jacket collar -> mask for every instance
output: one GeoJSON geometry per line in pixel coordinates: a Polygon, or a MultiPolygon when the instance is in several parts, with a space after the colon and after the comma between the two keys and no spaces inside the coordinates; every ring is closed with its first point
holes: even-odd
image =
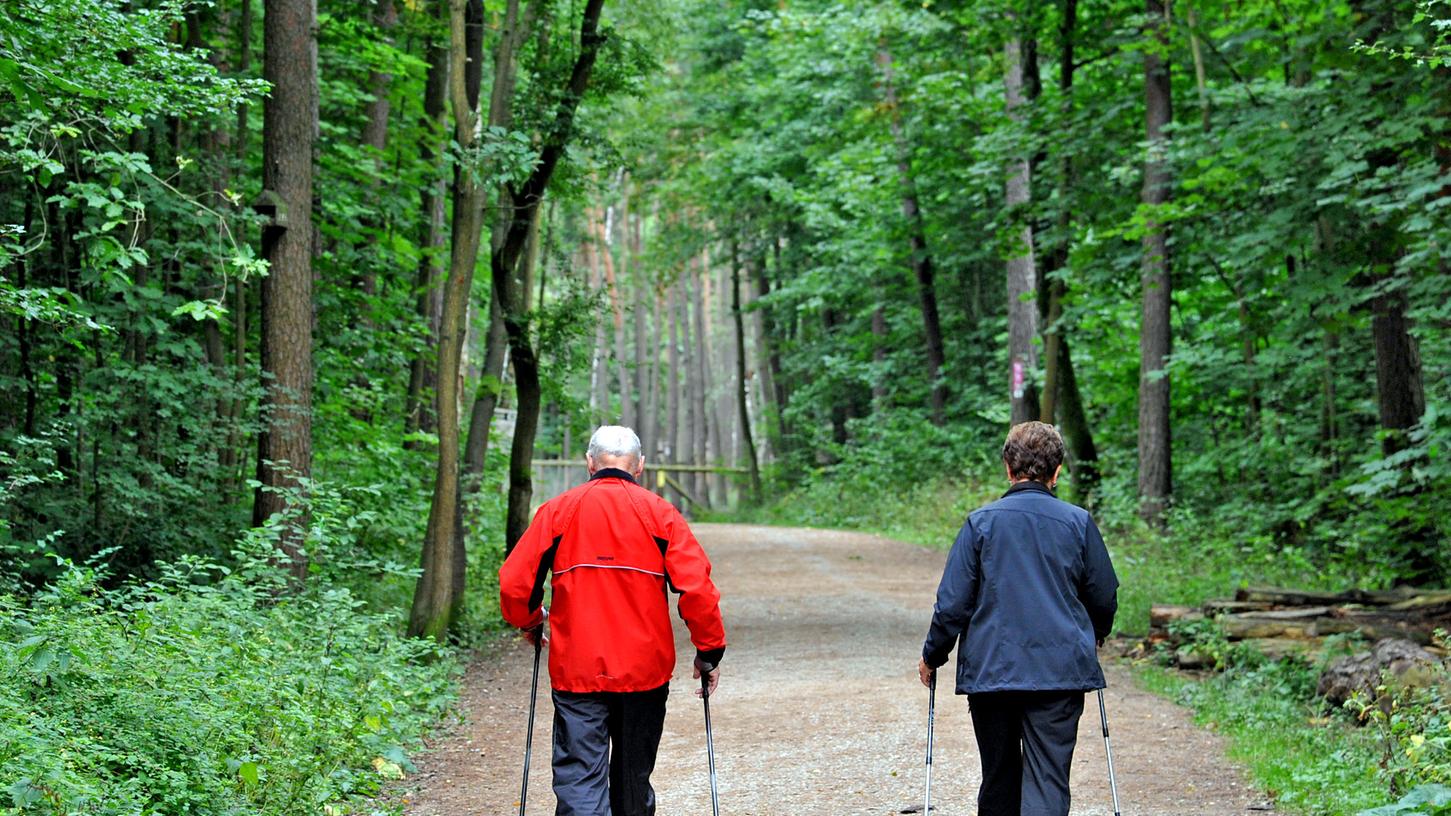
{"type": "Polygon", "coordinates": [[[1003,495],[1005,497],[1017,493],[1029,491],[1033,491],[1043,493],[1053,497],[1053,491],[1044,484],[1040,482],[1032,480],[1024,480],[1011,485],[1003,495]]]}
{"type": "Polygon", "coordinates": [[[592,481],[604,478],[617,478],[625,480],[631,483],[637,483],[632,474],[622,469],[612,468],[602,468],[591,475],[589,480],[592,481]]]}

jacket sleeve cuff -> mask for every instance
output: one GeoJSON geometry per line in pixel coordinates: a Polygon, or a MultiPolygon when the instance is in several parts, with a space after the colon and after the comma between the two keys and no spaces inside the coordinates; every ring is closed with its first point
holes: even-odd
{"type": "Polygon", "coordinates": [[[710,665],[714,667],[719,666],[725,651],[725,647],[721,647],[716,649],[706,650],[697,649],[696,656],[696,660],[710,665]]]}
{"type": "Polygon", "coordinates": [[[948,660],[950,653],[937,654],[932,651],[929,645],[924,644],[922,658],[928,667],[935,670],[945,664],[948,660]]]}

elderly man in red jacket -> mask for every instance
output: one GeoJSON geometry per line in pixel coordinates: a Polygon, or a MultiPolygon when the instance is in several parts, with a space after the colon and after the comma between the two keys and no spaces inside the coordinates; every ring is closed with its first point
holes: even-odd
{"type": "Polygon", "coordinates": [[[661,737],[669,682],[676,662],[666,590],[679,594],[678,608],[697,650],[693,676],[698,679],[705,671],[712,694],[719,680],[719,663],[726,645],[717,589],[710,578],[711,564],[677,509],[638,484],[645,465],[638,436],[629,427],[603,426],[592,435],[586,456],[590,480],[543,504],[500,570],[501,609],[505,620],[550,644],[549,670],[554,706],[553,786],[557,800],[556,816],[654,816],[655,796],[649,781],[661,737]],[[544,579],[552,573],[552,614],[543,608],[544,579]]]}

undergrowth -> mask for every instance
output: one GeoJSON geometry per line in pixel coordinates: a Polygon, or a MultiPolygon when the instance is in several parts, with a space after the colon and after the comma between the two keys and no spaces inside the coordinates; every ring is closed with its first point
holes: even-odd
{"type": "Polygon", "coordinates": [[[226,565],[191,555],[158,567],[156,577],[142,582],[114,582],[99,558],[78,565],[57,557],[57,577],[39,590],[0,586],[0,813],[111,816],[166,814],[309,816],[372,812],[366,798],[409,769],[408,752],[451,705],[458,666],[452,650],[403,636],[400,611],[378,612],[342,579],[343,574],[376,574],[406,584],[410,572],[356,550],[354,543],[369,517],[343,493],[317,486],[307,503],[313,521],[307,542],[313,570],[300,590],[275,566],[275,535],[268,527],[245,534],[226,565]]]}
{"type": "Polygon", "coordinates": [[[1383,749],[1375,733],[1355,726],[1347,717],[1324,711],[1324,703],[1313,695],[1318,669],[1303,662],[1289,659],[1236,668],[1204,678],[1196,678],[1155,666],[1140,667],[1138,675],[1145,688],[1194,709],[1195,722],[1228,737],[1228,757],[1248,767],[1256,782],[1282,809],[1311,816],[1351,816],[1387,800],[1387,790],[1378,768],[1383,749]]]}

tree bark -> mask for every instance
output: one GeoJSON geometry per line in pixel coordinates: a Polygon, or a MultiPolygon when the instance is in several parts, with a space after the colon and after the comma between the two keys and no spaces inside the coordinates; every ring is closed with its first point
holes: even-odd
{"type": "Polygon", "coordinates": [[[681,448],[679,440],[681,394],[683,382],[681,377],[679,304],[680,300],[680,284],[678,280],[671,283],[667,291],[666,314],[669,321],[667,354],[668,370],[666,376],[666,426],[663,434],[666,462],[678,463],[681,448]]]}
{"type": "Polygon", "coordinates": [[[1381,290],[1372,300],[1372,332],[1374,340],[1379,421],[1384,432],[1382,446],[1385,455],[1389,455],[1405,448],[1409,442],[1409,431],[1418,424],[1426,408],[1420,363],[1415,342],[1409,333],[1409,322],[1407,316],[1408,300],[1404,288],[1381,290]]]}
{"type": "Polygon", "coordinates": [[[518,398],[516,426],[511,452],[510,479],[506,525],[506,550],[510,551],[527,527],[532,495],[532,459],[540,400],[538,361],[528,331],[527,296],[517,275],[519,259],[528,242],[541,201],[572,134],[577,108],[587,89],[594,65],[605,36],[598,31],[603,0],[587,0],[581,19],[580,50],[555,112],[554,121],[545,129],[546,137],[535,168],[520,187],[508,189],[512,215],[511,224],[490,258],[495,297],[501,302],[515,373],[518,398]]]}
{"type": "Polygon", "coordinates": [[[614,261],[612,242],[610,238],[613,211],[611,207],[601,213],[602,217],[594,223],[596,250],[601,261],[613,320],[613,354],[616,364],[614,372],[620,407],[618,423],[631,428],[635,424],[629,384],[628,369],[626,358],[626,332],[624,324],[624,305],[614,261]]]}
{"type": "MultiPolygon", "coordinates": [[[[1011,422],[1016,424],[1033,419],[1038,415],[1039,407],[1033,384],[1037,363],[1037,351],[1034,342],[1038,333],[1038,306],[1028,300],[1038,290],[1031,221],[1025,215],[1031,204],[1031,173],[1028,155],[1020,155],[1010,160],[1005,188],[1005,199],[1008,219],[1023,217],[1023,226],[1017,233],[1018,253],[1008,258],[1006,265],[1009,335],[1011,422]]],[[[1018,34],[1014,32],[1007,41],[1005,48],[1005,72],[1004,85],[1008,117],[1017,125],[1022,125],[1024,99],[1022,48],[1018,34]]],[[[1012,24],[1017,24],[1015,15],[1010,15],[1012,24]]]]}
{"type": "MultiPolygon", "coordinates": [[[[1080,501],[1089,501],[1098,482],[1097,451],[1073,368],[1070,345],[1061,325],[1062,303],[1067,293],[1067,283],[1059,275],[1048,282],[1049,301],[1046,320],[1044,349],[1045,365],[1045,386],[1042,401],[1042,421],[1060,425],[1069,449],[1069,468],[1074,477],[1074,490],[1080,501]]],[[[1059,87],[1065,113],[1072,113],[1077,17],[1077,0],[1064,0],[1060,24],[1059,87]]],[[[1062,163],[1062,208],[1059,218],[1060,246],[1048,256],[1050,269],[1065,270],[1068,264],[1068,237],[1073,217],[1066,201],[1075,176],[1071,159],[1065,156],[1062,163]]]]}
{"type": "MultiPolygon", "coordinates": [[[[313,377],[312,350],[313,160],[318,121],[316,81],[316,0],[266,0],[264,7],[264,77],[273,87],[264,104],[264,149],[263,188],[273,196],[277,206],[271,222],[263,229],[262,254],[271,267],[261,286],[261,362],[264,385],[261,408],[263,425],[259,438],[253,525],[260,525],[274,515],[293,511],[289,494],[312,474],[311,416],[313,377]]],[[[306,518],[293,519],[279,541],[291,573],[299,581],[306,577],[307,563],[302,547],[306,518]]]]}
{"type": "MultiPolygon", "coordinates": [[[[438,350],[437,401],[439,450],[422,560],[422,570],[415,589],[408,630],[410,635],[444,639],[462,600],[455,592],[463,577],[455,575],[459,562],[457,530],[461,525],[461,496],[459,484],[459,402],[460,370],[472,281],[479,248],[482,216],[482,191],[472,174],[459,167],[454,175],[450,268],[444,291],[438,350]]],[[[468,150],[475,142],[479,85],[469,66],[482,60],[482,39],[469,30],[482,24],[482,0],[450,0],[450,98],[455,122],[453,138],[462,150],[468,150]]]]}
{"type": "Polygon", "coordinates": [[[891,54],[884,41],[878,44],[877,61],[880,68],[883,98],[889,113],[888,122],[897,155],[897,163],[901,188],[901,208],[909,233],[910,264],[917,282],[922,313],[930,392],[931,417],[934,425],[944,424],[947,392],[943,371],[945,355],[935,288],[935,270],[926,239],[924,223],[911,170],[910,149],[901,120],[901,114],[895,88],[891,54]]]}
{"type": "Polygon", "coordinates": [[[1172,494],[1172,457],[1170,407],[1170,381],[1166,367],[1171,348],[1171,268],[1167,242],[1167,227],[1157,222],[1156,209],[1168,201],[1172,183],[1165,155],[1167,151],[1165,128],[1172,120],[1170,70],[1167,55],[1168,14],[1161,0],[1145,0],[1151,41],[1145,53],[1145,103],[1148,152],[1145,165],[1142,201],[1149,210],[1148,228],[1143,238],[1142,283],[1142,308],[1138,413],[1139,424],[1138,443],[1140,515],[1149,523],[1159,525],[1172,494]]]}
{"type": "Polygon", "coordinates": [[[638,231],[639,214],[633,218],[625,210],[624,237],[622,244],[622,257],[629,256],[634,274],[630,283],[634,310],[633,320],[634,362],[635,368],[634,375],[635,421],[644,451],[650,452],[655,437],[654,417],[649,414],[649,389],[647,357],[647,337],[650,326],[650,316],[646,298],[648,288],[643,269],[636,265],[639,254],[638,231]]]}
{"type": "Polygon", "coordinates": [[[741,279],[738,247],[733,242],[732,249],[731,286],[732,312],[734,321],[736,357],[737,398],[741,438],[746,454],[750,483],[750,504],[758,504],[761,498],[761,479],[755,443],[752,432],[747,394],[747,375],[744,320],[741,305],[741,279]]]}
{"type": "MultiPolygon", "coordinates": [[[[441,172],[446,137],[449,72],[449,48],[441,42],[430,41],[427,51],[428,68],[425,81],[420,154],[423,163],[432,170],[433,175],[421,189],[421,211],[424,215],[419,245],[422,250],[414,285],[415,308],[419,322],[424,328],[424,349],[435,348],[440,327],[442,304],[440,281],[443,275],[446,212],[445,181],[441,172]]],[[[436,388],[436,369],[431,364],[431,354],[423,350],[411,360],[409,384],[405,405],[405,432],[428,431],[435,427],[436,405],[427,395],[436,388]]],[[[433,7],[441,11],[444,5],[437,3],[433,7]]]]}
{"type": "MultiPolygon", "coordinates": [[[[477,391],[470,403],[470,423],[465,445],[462,491],[465,500],[475,495],[482,475],[491,433],[493,415],[503,392],[507,338],[501,303],[491,292],[484,362],[477,391]]],[[[506,8],[502,32],[494,53],[494,72],[488,117],[488,126],[507,128],[513,124],[513,92],[517,76],[517,52],[533,21],[532,11],[521,18],[520,0],[510,0],[506,8]]],[[[527,300],[532,288],[528,281],[537,255],[538,221],[537,214],[531,228],[525,256],[526,268],[521,290],[527,300]]],[[[491,251],[502,242],[508,226],[508,218],[499,218],[494,225],[491,240],[491,251]]],[[[500,202],[507,203],[508,190],[500,189],[500,202]]]]}
{"type": "MultiPolygon", "coordinates": [[[[700,288],[696,280],[699,261],[695,260],[688,268],[688,285],[685,291],[683,314],[685,323],[688,376],[688,406],[684,432],[689,443],[685,451],[690,464],[701,465],[706,464],[706,422],[704,378],[706,345],[701,328],[704,322],[700,320],[700,288]]],[[[698,497],[702,495],[703,480],[700,474],[692,472],[688,475],[687,483],[692,494],[698,497]]]]}

